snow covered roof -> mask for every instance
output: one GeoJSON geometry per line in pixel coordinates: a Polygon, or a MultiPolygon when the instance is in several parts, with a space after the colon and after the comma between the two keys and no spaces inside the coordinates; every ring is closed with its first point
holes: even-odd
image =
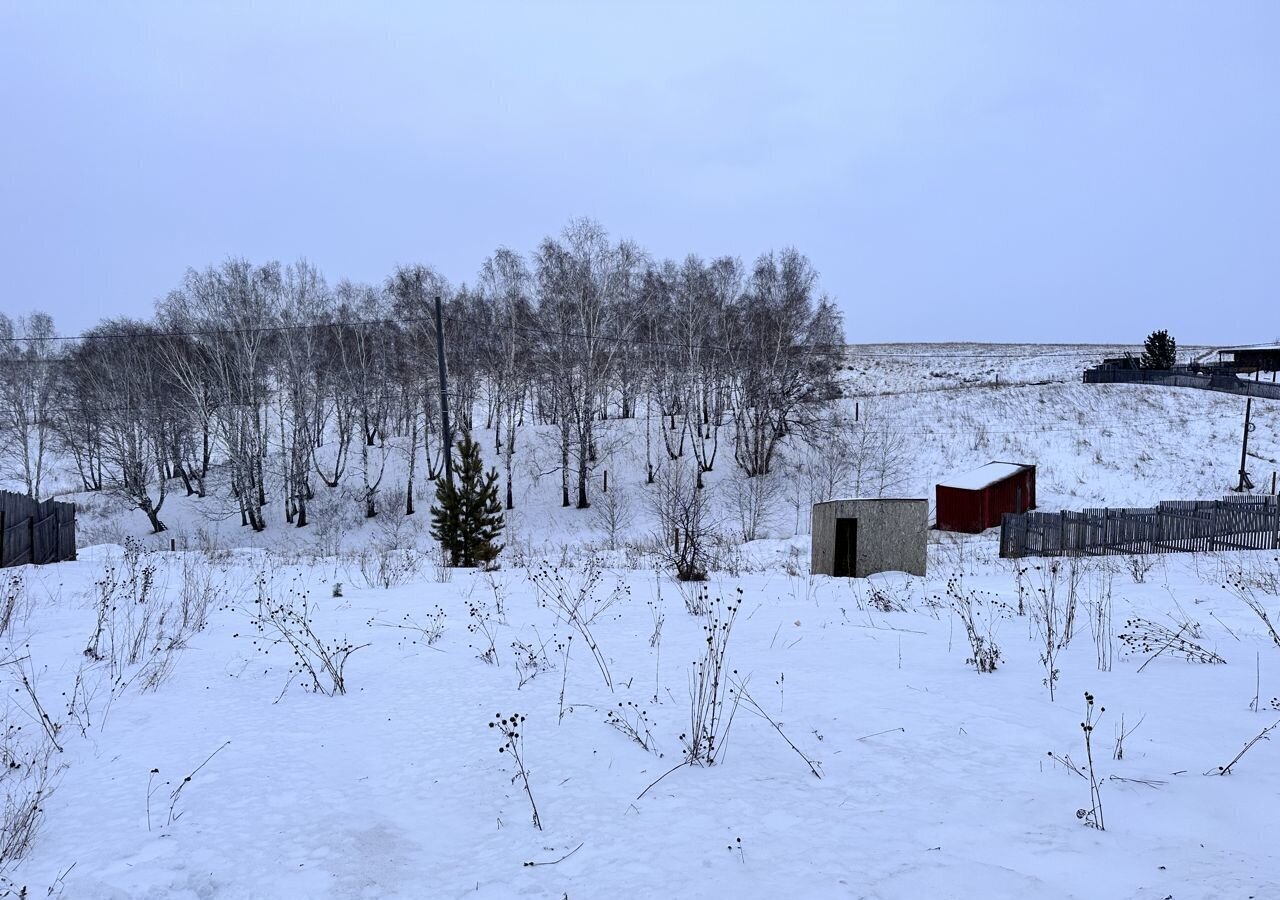
{"type": "Polygon", "coordinates": [[[1280,343],[1263,343],[1265,344],[1243,345],[1217,348],[1216,353],[1224,353],[1240,351],[1275,350],[1280,349],[1280,343]]]}
{"type": "Polygon", "coordinates": [[[939,487],[944,487],[968,490],[979,490],[1003,480],[1031,466],[1002,462],[992,462],[969,472],[953,476],[937,483],[939,487]]]}

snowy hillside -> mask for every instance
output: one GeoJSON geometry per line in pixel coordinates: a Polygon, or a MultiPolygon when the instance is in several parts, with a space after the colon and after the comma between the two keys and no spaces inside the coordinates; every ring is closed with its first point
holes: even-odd
{"type": "MultiPolygon", "coordinates": [[[[655,554],[642,418],[603,423],[593,510],[562,509],[551,444],[530,426],[515,460],[515,505],[497,572],[442,568],[425,532],[431,485],[420,480],[419,513],[396,515],[402,458],[389,447],[381,513],[369,520],[352,489],[319,487],[308,528],[290,528],[274,504],[260,533],[241,527],[216,482],[206,499],[170,496],[162,514],[170,530],[150,536],[146,517],[108,498],[78,493],[82,550],[77,562],[0,573],[0,652],[4,653],[7,887],[69,898],[526,897],[1191,898],[1280,897],[1280,859],[1272,826],[1280,783],[1280,747],[1266,739],[1280,712],[1280,563],[1274,552],[1002,562],[993,534],[930,536],[929,575],[839,579],[808,575],[808,507],[828,491],[931,497],[937,479],[996,459],[1037,465],[1041,510],[1220,496],[1235,482],[1244,400],[1225,394],[1145,386],[1080,384],[1079,369],[1118,348],[884,344],[849,348],[841,405],[857,425],[834,447],[848,464],[832,476],[828,448],[785,446],[758,539],[743,540],[740,500],[746,488],[726,433],[708,480],[719,534],[708,584],[679,585],[655,554]],[[630,512],[609,527],[606,495],[630,512]]],[[[1256,402],[1250,472],[1267,487],[1280,452],[1276,403],[1256,402]]]]}
{"type": "MultiPolygon", "coordinates": [[[[1047,509],[1145,505],[1164,499],[1218,496],[1236,484],[1244,400],[1231,395],[1136,385],[1084,385],[1079,372],[1102,357],[1134,349],[1122,346],[899,344],[853,346],[848,352],[841,409],[851,421],[857,411],[864,482],[834,485],[837,496],[892,494],[932,498],[932,486],[945,476],[998,459],[1038,465],[1040,507],[1047,509]]],[[[145,516],[108,497],[84,493],[67,495],[81,505],[81,543],[120,542],[129,535],[157,547],[261,547],[306,554],[381,545],[398,547],[424,542],[425,516],[364,519],[357,474],[351,471],[347,489],[320,489],[307,530],[288,527],[279,503],[265,509],[268,528],[258,535],[243,526],[223,487],[202,500],[171,494],[162,515],[170,531],[152,537],[145,516]]],[[[508,545],[536,556],[582,546],[603,547],[609,542],[593,512],[561,508],[553,428],[528,426],[517,453],[514,477],[515,509],[509,519],[508,545]]],[[[607,420],[592,483],[599,490],[607,470],[613,491],[623,494],[632,514],[624,537],[638,543],[651,535],[653,523],[646,499],[644,420],[607,420]]],[[[811,466],[824,450],[792,446],[784,450],[765,532],[778,540],[807,534],[810,502],[823,498],[811,466]]],[[[1280,453],[1275,404],[1258,403],[1250,469],[1258,485],[1269,484],[1280,453]]],[[[733,462],[730,429],[724,428],[716,468],[705,477],[719,500],[724,532],[734,531],[733,501],[745,479],[733,462]]],[[[384,455],[383,508],[403,507],[404,455],[393,442],[384,455]]],[[[418,474],[417,505],[425,511],[435,489],[418,474]]],[[[492,455],[493,431],[478,435],[485,453],[492,455]]]]}

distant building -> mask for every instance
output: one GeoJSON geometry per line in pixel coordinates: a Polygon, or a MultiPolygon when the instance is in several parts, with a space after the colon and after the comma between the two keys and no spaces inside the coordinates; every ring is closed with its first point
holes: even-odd
{"type": "Polygon", "coordinates": [[[1257,345],[1222,348],[1217,350],[1217,369],[1239,373],[1266,372],[1280,372],[1280,345],[1276,344],[1257,345]]]}
{"type": "Polygon", "coordinates": [[[1005,513],[1021,513],[1036,508],[1036,469],[1034,465],[1003,462],[992,462],[973,471],[951,477],[936,484],[936,523],[939,530],[969,533],[978,533],[988,528],[999,526],[1005,513]]]}
{"type": "Polygon", "coordinates": [[[811,573],[841,577],[861,577],[887,571],[900,571],[919,576],[926,575],[928,519],[928,501],[924,499],[845,499],[814,504],[812,511],[812,528],[811,573]]]}

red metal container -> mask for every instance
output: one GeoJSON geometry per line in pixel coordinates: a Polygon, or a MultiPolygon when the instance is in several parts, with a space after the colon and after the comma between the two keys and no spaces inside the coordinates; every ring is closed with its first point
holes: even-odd
{"type": "Polygon", "coordinates": [[[941,530],[969,533],[976,533],[1001,524],[1003,513],[1022,513],[1036,506],[1035,483],[1035,466],[1015,463],[992,462],[973,471],[952,477],[938,483],[936,487],[936,527],[941,530]]]}

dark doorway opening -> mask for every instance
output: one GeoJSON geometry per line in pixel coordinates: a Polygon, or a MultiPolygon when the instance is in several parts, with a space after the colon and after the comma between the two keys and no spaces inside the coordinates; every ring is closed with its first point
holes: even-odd
{"type": "Polygon", "coordinates": [[[857,518],[836,518],[836,524],[833,575],[837,577],[854,577],[857,557],[857,518]]]}

